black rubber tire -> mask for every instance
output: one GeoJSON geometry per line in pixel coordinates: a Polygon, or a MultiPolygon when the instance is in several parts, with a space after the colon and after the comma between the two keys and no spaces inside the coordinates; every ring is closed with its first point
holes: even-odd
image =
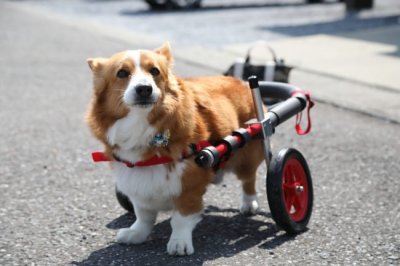
{"type": "Polygon", "coordinates": [[[203,0],[192,0],[188,3],[184,3],[182,4],[175,0],[166,0],[165,3],[160,3],[155,0],[145,0],[148,5],[149,5],[151,9],[156,10],[175,9],[191,9],[200,8],[201,6],[201,1],[203,0]]]}
{"type": "Polygon", "coordinates": [[[134,213],[134,209],[133,205],[127,196],[118,190],[116,186],[115,188],[116,196],[119,203],[125,210],[131,213],[134,213]]]}
{"type": "Polygon", "coordinates": [[[166,3],[158,3],[157,1],[151,0],[145,0],[145,2],[149,5],[151,9],[156,10],[162,10],[167,9],[168,6],[166,1],[166,3]]]}
{"type": "Polygon", "coordinates": [[[319,3],[323,2],[323,0],[305,0],[308,2],[306,3],[312,4],[319,3]]]}
{"type": "Polygon", "coordinates": [[[193,9],[200,8],[201,6],[201,0],[185,0],[191,2],[182,3],[184,4],[179,3],[179,0],[169,0],[171,5],[174,9],[193,9]]]}
{"type": "Polygon", "coordinates": [[[309,168],[305,159],[301,153],[295,149],[291,148],[282,150],[275,156],[273,156],[267,175],[267,192],[268,202],[272,217],[277,225],[289,234],[297,234],[307,230],[307,226],[311,216],[313,204],[313,191],[312,180],[309,168]],[[293,221],[286,207],[283,189],[283,178],[285,166],[289,159],[294,159],[299,162],[304,171],[307,184],[307,198],[308,196],[307,208],[303,217],[298,221],[293,221]]]}

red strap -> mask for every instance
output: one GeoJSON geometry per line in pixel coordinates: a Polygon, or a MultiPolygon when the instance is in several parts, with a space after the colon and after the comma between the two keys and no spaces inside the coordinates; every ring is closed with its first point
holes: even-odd
{"type": "Polygon", "coordinates": [[[292,97],[296,95],[297,94],[302,94],[306,97],[307,101],[307,116],[308,124],[306,129],[304,131],[301,127],[302,113],[297,114],[296,117],[296,123],[295,128],[297,132],[297,134],[302,135],[308,134],[311,130],[312,126],[310,111],[310,109],[314,106],[314,102],[311,100],[311,96],[309,92],[305,91],[296,91],[292,93],[292,97]]]}
{"type": "MultiPolygon", "coordinates": [[[[160,157],[158,156],[154,156],[144,161],[139,161],[133,164],[133,163],[126,161],[122,161],[120,162],[126,164],[126,166],[131,168],[134,167],[140,167],[156,165],[169,163],[173,161],[174,160],[170,157],[166,156],[162,156],[160,157]]],[[[93,152],[92,154],[92,158],[94,162],[109,162],[114,161],[113,159],[108,157],[104,152],[93,152]]]]}
{"type": "MultiPolygon", "coordinates": [[[[128,167],[132,168],[133,167],[141,167],[165,164],[172,162],[173,160],[171,157],[167,156],[154,156],[144,161],[139,161],[135,163],[133,163],[126,161],[121,161],[121,163],[123,163],[128,167]]],[[[92,154],[92,158],[94,162],[110,162],[115,160],[113,158],[109,158],[104,152],[93,152],[92,154]]],[[[198,152],[200,151],[204,148],[211,145],[208,141],[201,141],[196,144],[196,151],[194,152],[198,152]]],[[[186,150],[183,153],[183,158],[186,158],[193,154],[191,153],[189,154],[186,150]]]]}
{"type": "Polygon", "coordinates": [[[94,162],[101,162],[114,161],[111,158],[107,157],[105,153],[103,152],[92,152],[92,158],[94,162]]]}
{"type": "Polygon", "coordinates": [[[158,157],[160,156],[154,156],[145,161],[139,161],[134,164],[134,166],[140,167],[156,165],[169,163],[173,161],[174,160],[170,157],[166,156],[158,157]]]}

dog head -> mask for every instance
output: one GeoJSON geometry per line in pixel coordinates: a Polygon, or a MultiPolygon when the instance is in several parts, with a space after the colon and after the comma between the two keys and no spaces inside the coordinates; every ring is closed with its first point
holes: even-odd
{"type": "Polygon", "coordinates": [[[143,50],[131,50],[118,53],[109,58],[91,58],[87,60],[89,66],[93,73],[94,83],[94,94],[96,102],[102,105],[102,112],[117,118],[123,117],[133,109],[150,109],[164,98],[168,90],[171,77],[170,68],[172,61],[171,51],[169,43],[165,43],[163,46],[153,51],[143,50]]]}

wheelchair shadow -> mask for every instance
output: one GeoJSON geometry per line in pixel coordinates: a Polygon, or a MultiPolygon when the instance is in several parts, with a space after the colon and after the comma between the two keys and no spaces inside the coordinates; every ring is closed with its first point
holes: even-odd
{"type": "MultiPolygon", "coordinates": [[[[221,257],[232,257],[239,253],[255,246],[267,250],[272,249],[286,242],[294,239],[294,237],[282,233],[277,230],[274,223],[269,222],[271,217],[269,213],[262,212],[252,217],[247,217],[240,214],[238,210],[234,209],[222,209],[212,206],[207,206],[203,219],[196,228],[193,233],[193,240],[195,252],[192,256],[180,257],[169,256],[165,251],[171,230],[169,219],[156,225],[147,242],[139,245],[123,245],[116,243],[112,243],[107,247],[92,252],[87,259],[79,262],[75,261],[71,264],[80,266],[87,265],[202,265],[207,261],[211,261],[221,257]]],[[[117,229],[128,227],[134,222],[135,218],[134,214],[125,214],[107,224],[107,228],[112,229],[117,229]]]]}

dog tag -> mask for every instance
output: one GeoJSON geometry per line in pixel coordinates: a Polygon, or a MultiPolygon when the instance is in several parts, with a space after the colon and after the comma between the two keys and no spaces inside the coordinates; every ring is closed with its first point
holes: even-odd
{"type": "Polygon", "coordinates": [[[151,146],[160,147],[166,147],[169,143],[170,136],[170,132],[171,131],[167,130],[163,133],[157,133],[153,138],[150,143],[151,146]]]}

